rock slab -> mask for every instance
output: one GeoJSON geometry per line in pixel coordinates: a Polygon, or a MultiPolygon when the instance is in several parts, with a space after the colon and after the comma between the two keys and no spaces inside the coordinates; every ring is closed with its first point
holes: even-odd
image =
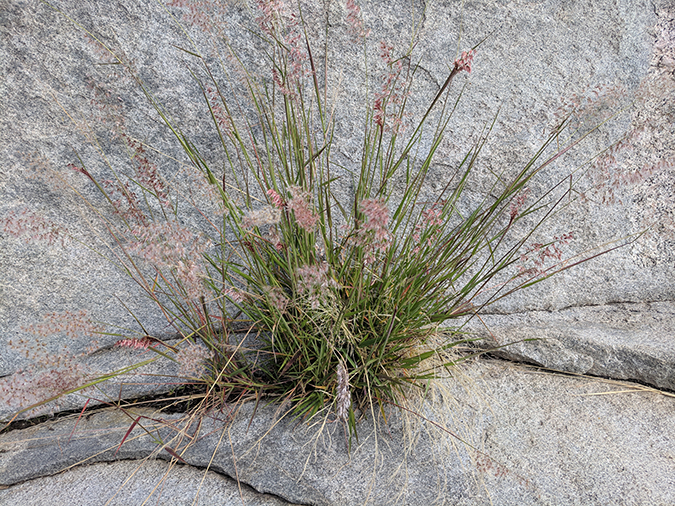
{"type": "MultiPolygon", "coordinates": [[[[236,478],[261,493],[270,493],[294,504],[328,505],[399,504],[419,506],[432,504],[493,505],[666,505],[675,503],[675,454],[671,436],[675,427],[675,397],[629,383],[620,384],[586,378],[567,377],[497,361],[480,360],[465,368],[463,377],[446,381],[420,410],[426,419],[412,418],[407,426],[405,418],[393,415],[375,431],[371,417],[360,424],[360,438],[349,454],[341,426],[318,419],[309,425],[280,416],[274,405],[261,409],[251,421],[253,406],[244,404],[230,426],[223,415],[203,419],[200,427],[186,423],[186,415],[165,415],[142,410],[128,417],[119,412],[95,413],[74,425],[74,418],[0,435],[0,482],[11,487],[0,491],[0,503],[14,494],[18,483],[56,473],[71,465],[120,459],[171,459],[168,446],[191,466],[236,478]],[[137,415],[145,416],[138,423],[163,442],[157,446],[137,425],[118,451],[120,443],[137,415]],[[192,427],[186,432],[196,439],[186,449],[187,437],[163,426],[160,419],[176,427],[192,427]],[[435,429],[439,425],[456,436],[435,429]]],[[[106,475],[97,475],[102,489],[109,479],[106,475]]],[[[92,466],[92,476],[104,467],[92,466]]]]}
{"type": "Polygon", "coordinates": [[[466,329],[485,339],[480,343],[498,356],[512,360],[526,362],[555,370],[642,382],[664,390],[675,391],[675,302],[660,302],[659,303],[617,304],[598,306],[575,307],[553,312],[534,311],[512,314],[491,314],[483,315],[470,321],[466,329]]]}

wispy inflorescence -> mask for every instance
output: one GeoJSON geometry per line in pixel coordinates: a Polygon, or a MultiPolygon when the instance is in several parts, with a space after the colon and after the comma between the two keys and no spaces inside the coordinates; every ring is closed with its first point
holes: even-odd
{"type": "Polygon", "coordinates": [[[471,68],[476,51],[472,49],[473,50],[462,52],[461,56],[454,62],[454,66],[457,71],[466,71],[467,73],[471,73],[471,68]]]}
{"type": "Polygon", "coordinates": [[[204,251],[210,247],[210,241],[175,222],[165,222],[163,223],[152,223],[145,227],[138,227],[133,230],[133,239],[128,242],[128,250],[155,267],[172,269],[176,274],[188,296],[192,301],[204,293],[203,280],[206,276],[201,259],[204,251]]]}
{"type": "Polygon", "coordinates": [[[275,36],[276,27],[287,13],[287,8],[285,0],[260,0],[257,2],[261,15],[256,20],[263,32],[270,36],[275,36]]]}
{"type": "Polygon", "coordinates": [[[245,298],[245,294],[241,292],[241,291],[233,287],[229,287],[223,290],[223,294],[234,302],[239,303],[243,302],[245,298]]]}
{"type": "Polygon", "coordinates": [[[219,3],[212,0],[172,0],[166,5],[170,7],[176,7],[184,9],[182,17],[183,21],[191,25],[196,26],[208,33],[217,32],[214,20],[214,10],[218,10],[219,3]]]}
{"type": "Polygon", "coordinates": [[[413,253],[419,253],[424,246],[421,243],[423,237],[426,236],[426,246],[431,247],[437,239],[440,232],[440,227],[443,223],[442,221],[441,210],[436,207],[429,208],[421,213],[421,220],[415,225],[415,229],[413,233],[414,240],[419,244],[414,248],[413,253]]]}
{"type": "Polygon", "coordinates": [[[76,312],[68,311],[61,313],[52,312],[45,315],[42,322],[24,327],[25,330],[35,335],[43,337],[58,333],[62,333],[71,338],[82,336],[92,337],[99,334],[103,331],[103,326],[92,321],[87,315],[86,311],[81,310],[76,312]]]}
{"type": "MultiPolygon", "coordinates": [[[[131,185],[128,181],[108,180],[103,180],[102,184],[113,205],[113,211],[130,223],[147,226],[149,222],[149,218],[141,208],[141,204],[136,194],[132,189],[131,185]]],[[[80,171],[89,177],[92,177],[87,173],[80,171]]]]}
{"type": "Polygon", "coordinates": [[[207,361],[213,357],[213,353],[203,346],[198,345],[188,342],[180,349],[176,357],[180,365],[179,375],[184,376],[197,378],[201,376],[207,365],[207,361]]]}
{"type": "Polygon", "coordinates": [[[134,239],[129,242],[129,250],[151,263],[158,265],[176,266],[180,259],[197,256],[210,246],[208,240],[197,235],[190,230],[175,222],[165,222],[161,223],[152,223],[145,227],[138,227],[133,230],[134,239]]]}
{"type": "MultiPolygon", "coordinates": [[[[62,313],[47,313],[41,322],[22,327],[22,330],[38,337],[45,337],[56,334],[63,334],[72,339],[83,337],[91,338],[103,333],[105,327],[92,321],[87,315],[86,311],[82,310],[77,312],[66,311],[62,313]]],[[[35,368],[43,369],[48,368],[62,369],[70,367],[78,357],[71,352],[68,346],[64,344],[62,350],[56,350],[50,347],[40,339],[34,338],[30,339],[20,338],[16,340],[9,340],[9,346],[32,361],[35,368]]],[[[98,341],[89,339],[86,351],[93,351],[98,345],[98,341]]]]}
{"type": "Polygon", "coordinates": [[[296,274],[298,281],[298,290],[299,294],[307,299],[314,310],[318,308],[323,304],[329,304],[333,298],[331,290],[339,286],[337,282],[329,276],[328,268],[328,264],[324,262],[319,265],[311,265],[300,267],[296,270],[296,274]]]}
{"type": "Polygon", "coordinates": [[[281,213],[279,209],[276,209],[270,206],[265,206],[260,209],[248,211],[242,221],[243,228],[247,229],[251,229],[255,227],[261,227],[267,225],[273,225],[278,223],[281,218],[281,213]]]}
{"type": "Polygon", "coordinates": [[[142,337],[144,338],[127,338],[120,340],[115,343],[115,346],[124,347],[139,350],[147,350],[151,345],[153,341],[147,336],[142,337]]]}
{"type": "MultiPolygon", "coordinates": [[[[80,363],[76,361],[70,360],[58,367],[51,367],[21,371],[5,378],[0,378],[0,403],[14,409],[24,408],[47,400],[84,385],[90,376],[90,372],[80,363]]],[[[37,416],[47,413],[52,413],[60,408],[58,404],[51,403],[34,408],[28,416],[37,416]]]]}
{"type": "Polygon", "coordinates": [[[279,252],[283,251],[285,247],[281,237],[279,233],[275,227],[271,227],[268,232],[264,237],[269,243],[273,245],[275,249],[279,252]]]}
{"type": "Polygon", "coordinates": [[[365,219],[358,223],[350,240],[351,244],[358,248],[362,248],[364,255],[364,262],[367,264],[374,262],[378,253],[385,253],[391,242],[391,235],[388,228],[389,212],[384,202],[378,199],[366,199],[361,202],[359,209],[365,219]]]}
{"type": "Polygon", "coordinates": [[[153,193],[156,198],[165,206],[170,206],[170,203],[166,187],[159,175],[158,169],[156,165],[150,162],[143,144],[139,141],[123,133],[122,138],[132,152],[132,159],[135,163],[135,181],[142,186],[153,193]]]}
{"type": "Polygon", "coordinates": [[[271,306],[275,308],[279,313],[283,313],[288,305],[290,301],[283,290],[279,287],[274,287],[268,286],[264,288],[264,292],[271,306]]]}
{"type": "Polygon", "coordinates": [[[289,209],[293,211],[297,224],[302,228],[308,232],[313,232],[316,226],[318,219],[318,217],[311,206],[310,197],[309,193],[298,187],[292,187],[290,190],[292,197],[288,204],[289,209]]]}
{"type": "Polygon", "coordinates": [[[519,214],[529,194],[529,188],[525,188],[510,204],[509,208],[509,212],[510,220],[513,221],[519,214]]]}
{"type": "Polygon", "coordinates": [[[303,33],[298,14],[290,11],[289,4],[281,0],[259,0],[258,5],[261,15],[256,19],[263,32],[270,37],[279,41],[284,54],[284,64],[282,69],[272,67],[272,74],[273,80],[283,94],[296,99],[301,78],[311,74],[311,70],[307,68],[308,56],[304,43],[303,33]]]}
{"type": "Polygon", "coordinates": [[[65,246],[69,240],[70,236],[66,228],[42,216],[27,209],[10,211],[6,217],[0,219],[0,225],[3,231],[15,237],[20,238],[27,242],[46,243],[50,245],[59,242],[61,246],[65,246]]]}
{"type": "Polygon", "coordinates": [[[347,16],[346,17],[347,25],[349,34],[353,37],[354,41],[358,41],[367,37],[370,31],[371,30],[366,29],[363,22],[363,18],[360,7],[356,3],[354,0],[347,0],[346,5],[347,16]]]}
{"type": "Polygon", "coordinates": [[[575,129],[580,127],[584,124],[591,126],[599,123],[606,119],[614,113],[616,108],[627,95],[626,90],[623,86],[600,84],[577,93],[573,93],[561,101],[561,105],[553,114],[555,121],[550,131],[555,131],[563,121],[568,121],[570,127],[575,129]]]}
{"type": "Polygon", "coordinates": [[[58,192],[66,190],[67,186],[62,178],[58,176],[48,159],[44,155],[36,151],[31,153],[22,152],[21,156],[29,165],[31,170],[27,171],[26,175],[28,179],[40,180],[45,184],[53,191],[58,192]]]}
{"type": "Polygon", "coordinates": [[[285,208],[287,204],[281,195],[273,189],[269,189],[266,193],[272,201],[275,206],[279,209],[281,209],[285,208]]]}
{"type": "Polygon", "coordinates": [[[520,263],[518,266],[520,276],[525,275],[535,277],[540,275],[545,272],[545,263],[549,258],[557,262],[561,262],[563,257],[563,247],[569,244],[574,238],[574,233],[569,233],[554,237],[550,244],[535,243],[525,252],[520,255],[520,263]],[[529,261],[532,261],[532,266],[528,268],[524,265],[529,261]]]}
{"type": "MultiPolygon", "coordinates": [[[[17,341],[11,340],[8,345],[32,362],[27,368],[0,380],[0,402],[13,408],[27,407],[47,400],[84,385],[92,375],[91,371],[79,360],[80,356],[72,353],[66,344],[60,351],[49,346],[40,339],[21,339],[17,341]]],[[[25,331],[39,337],[62,333],[73,339],[81,336],[92,337],[103,332],[104,328],[90,319],[84,311],[73,312],[67,311],[63,313],[49,313],[45,315],[42,322],[21,328],[25,331]]],[[[53,403],[49,403],[30,411],[30,416],[37,416],[46,412],[52,412],[60,407],[53,403]]],[[[96,341],[90,341],[89,351],[97,346],[96,341]]]]}
{"type": "Polygon", "coordinates": [[[622,203],[619,196],[621,190],[642,182],[654,174],[665,171],[675,165],[675,158],[667,159],[662,159],[655,163],[646,162],[640,167],[632,167],[625,159],[626,154],[634,150],[643,136],[645,125],[633,129],[625,136],[608,149],[593,162],[591,172],[593,184],[589,191],[582,194],[582,198],[589,199],[592,194],[594,199],[598,199],[604,204],[622,203]]]}
{"type": "Polygon", "coordinates": [[[375,95],[373,110],[374,114],[374,123],[383,128],[391,129],[395,133],[401,132],[402,127],[402,121],[397,110],[397,106],[402,106],[408,94],[406,90],[406,84],[402,76],[403,64],[401,59],[394,60],[392,53],[394,47],[384,42],[380,42],[380,57],[387,67],[388,71],[382,76],[382,87],[375,95]]]}
{"type": "Polygon", "coordinates": [[[345,367],[342,361],[339,361],[337,368],[337,417],[344,422],[347,422],[349,415],[349,410],[351,406],[351,396],[349,386],[349,376],[345,367]]]}

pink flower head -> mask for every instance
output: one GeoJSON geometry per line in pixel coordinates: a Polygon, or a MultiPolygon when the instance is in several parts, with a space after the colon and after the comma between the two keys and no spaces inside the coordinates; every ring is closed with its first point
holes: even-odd
{"type": "Polygon", "coordinates": [[[546,272],[545,264],[548,258],[558,262],[562,261],[563,253],[563,247],[569,244],[574,238],[573,232],[559,236],[555,236],[551,242],[547,244],[538,243],[534,243],[525,253],[521,254],[520,259],[521,265],[517,266],[520,272],[519,275],[524,275],[537,276],[546,272]],[[524,267],[523,264],[530,260],[533,260],[533,266],[529,268],[524,267]]]}
{"type": "Polygon", "coordinates": [[[282,196],[273,189],[271,189],[266,192],[267,194],[272,200],[274,204],[278,209],[283,209],[286,205],[286,204],[282,196]]]}
{"type": "Polygon", "coordinates": [[[511,202],[510,207],[510,218],[512,222],[515,219],[519,213],[527,198],[529,193],[529,188],[527,188],[511,202]]]}
{"type": "Polygon", "coordinates": [[[265,238],[269,243],[273,245],[275,249],[279,252],[283,251],[285,247],[280,236],[276,228],[271,228],[266,235],[265,238]]]}
{"type": "MultiPolygon", "coordinates": [[[[433,231],[428,236],[426,242],[427,246],[431,247],[438,237],[440,233],[439,227],[443,224],[442,217],[442,211],[436,206],[434,206],[422,212],[421,217],[422,218],[415,226],[413,237],[415,241],[420,242],[423,235],[429,231],[433,231]]],[[[420,243],[413,251],[413,253],[417,253],[422,250],[422,245],[420,243]]]]}
{"type": "Polygon", "coordinates": [[[354,235],[349,241],[358,248],[363,248],[365,264],[370,264],[374,262],[378,252],[386,253],[391,241],[391,235],[388,229],[389,211],[382,200],[374,199],[365,199],[360,204],[359,208],[365,219],[355,231],[354,235]]]}
{"type": "Polygon", "coordinates": [[[63,247],[69,241],[70,236],[66,228],[53,222],[46,218],[27,209],[23,209],[22,211],[14,210],[9,213],[7,217],[0,219],[0,228],[6,233],[18,238],[22,238],[26,241],[35,242],[45,242],[50,245],[59,241],[63,247]]]}
{"type": "Polygon", "coordinates": [[[349,411],[351,404],[351,398],[349,386],[349,375],[342,361],[339,361],[337,369],[337,416],[344,422],[348,422],[349,411]]]}
{"type": "Polygon", "coordinates": [[[275,308],[279,313],[283,313],[290,301],[286,296],[284,290],[278,287],[266,286],[263,290],[271,306],[275,308]]]}
{"type": "Polygon", "coordinates": [[[284,95],[291,97],[295,95],[294,91],[288,86],[290,79],[287,78],[285,84],[284,80],[278,70],[275,67],[272,71],[273,80],[279,89],[282,93],[284,95]]]}
{"type": "Polygon", "coordinates": [[[33,324],[26,327],[22,327],[22,329],[35,335],[43,337],[58,333],[64,333],[71,338],[75,338],[82,335],[87,336],[94,336],[103,332],[104,328],[87,317],[86,311],[82,310],[77,312],[67,311],[63,313],[59,313],[53,312],[45,314],[42,322],[33,324]]]}
{"type": "Polygon", "coordinates": [[[133,349],[138,349],[147,350],[152,343],[152,341],[147,335],[142,338],[127,338],[120,340],[115,343],[115,346],[132,348],[133,349]]]}
{"type": "Polygon", "coordinates": [[[385,122],[385,113],[383,107],[383,98],[378,96],[375,101],[374,108],[374,121],[378,126],[383,127],[385,122]]]}
{"type": "Polygon", "coordinates": [[[262,15],[256,19],[262,30],[269,35],[274,35],[275,29],[275,24],[279,23],[286,13],[287,9],[285,2],[282,0],[258,0],[258,7],[262,15]]]}
{"type": "Polygon", "coordinates": [[[242,220],[242,227],[246,229],[252,229],[255,227],[261,227],[267,225],[273,225],[279,222],[281,218],[281,212],[277,209],[267,205],[257,210],[249,210],[242,220]]]}
{"type": "Polygon", "coordinates": [[[298,187],[293,187],[290,189],[292,198],[288,205],[289,209],[294,212],[296,223],[302,228],[308,232],[313,232],[318,221],[318,217],[311,208],[309,193],[298,187]]]}
{"type": "Polygon", "coordinates": [[[244,301],[244,294],[235,288],[231,287],[223,290],[223,294],[229,298],[230,299],[235,303],[240,303],[244,301]]]}
{"type": "Polygon", "coordinates": [[[467,71],[467,73],[471,73],[471,67],[476,51],[473,49],[467,52],[462,52],[461,57],[454,62],[454,66],[457,71],[467,71]]]}
{"type": "Polygon", "coordinates": [[[186,345],[179,350],[176,356],[177,361],[180,365],[179,376],[199,378],[206,368],[208,361],[213,358],[213,352],[202,346],[191,343],[186,343],[186,345]]]}
{"type": "Polygon", "coordinates": [[[380,45],[380,57],[387,65],[391,65],[393,62],[392,52],[393,50],[393,46],[381,40],[380,45]]]}
{"type": "Polygon", "coordinates": [[[403,64],[401,59],[395,60],[392,53],[394,47],[384,42],[380,42],[380,57],[388,69],[386,73],[382,75],[382,88],[374,95],[373,117],[374,123],[385,129],[399,133],[403,125],[399,113],[401,112],[400,108],[405,101],[410,92],[406,87],[409,83],[408,79],[402,76],[403,64]],[[391,122],[391,127],[384,124],[389,121],[391,122]]]}
{"type": "Polygon", "coordinates": [[[324,262],[319,265],[308,265],[296,268],[296,276],[298,280],[298,293],[306,298],[311,305],[312,309],[316,309],[324,304],[328,304],[334,296],[331,290],[339,287],[338,283],[330,276],[327,263],[324,262]]]}
{"type": "Polygon", "coordinates": [[[354,40],[367,37],[370,32],[364,26],[360,8],[354,0],[347,0],[346,5],[347,15],[346,19],[348,26],[348,31],[352,36],[354,40]]]}
{"type": "Polygon", "coordinates": [[[145,188],[147,192],[152,193],[165,207],[170,207],[170,203],[166,187],[159,174],[158,167],[150,161],[146,153],[146,150],[143,144],[122,132],[122,138],[133,152],[132,158],[136,164],[135,172],[136,176],[135,181],[140,184],[142,188],[145,188]]]}
{"type": "Polygon", "coordinates": [[[366,199],[361,202],[360,207],[361,212],[365,215],[366,219],[363,229],[372,233],[376,241],[388,240],[389,236],[389,232],[387,228],[389,217],[389,212],[383,201],[375,199],[366,199]]]}

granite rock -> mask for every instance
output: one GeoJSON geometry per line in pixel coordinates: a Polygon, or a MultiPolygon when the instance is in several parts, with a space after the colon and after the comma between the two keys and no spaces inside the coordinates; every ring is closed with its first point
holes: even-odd
{"type": "MultiPolygon", "coordinates": [[[[564,376],[516,366],[504,362],[480,360],[462,369],[462,379],[446,380],[425,405],[417,407],[424,418],[413,416],[407,421],[393,412],[386,422],[379,418],[375,430],[371,416],[359,424],[359,438],[349,453],[342,426],[317,419],[308,424],[282,415],[276,406],[260,407],[252,420],[254,405],[243,405],[231,424],[224,413],[190,420],[184,415],[138,410],[93,413],[77,421],[74,417],[0,435],[0,480],[8,488],[0,491],[0,501],[7,505],[5,498],[19,497],[16,485],[77,465],[133,459],[149,459],[149,472],[123,492],[130,498],[148,492],[149,474],[161,481],[165,469],[154,461],[173,459],[167,448],[180,455],[185,464],[235,478],[261,493],[270,493],[292,503],[312,505],[402,504],[411,505],[451,504],[540,505],[671,504],[675,499],[675,457],[669,435],[673,430],[675,398],[634,384],[564,376]],[[120,447],[134,419],[143,416],[120,447]],[[179,435],[176,430],[190,428],[179,435]]],[[[97,484],[121,481],[99,473],[107,468],[92,465],[90,479],[97,484]]],[[[64,487],[79,486],[64,478],[64,487]]]]}
{"type": "Polygon", "coordinates": [[[512,360],[526,362],[554,370],[619,379],[633,380],[675,392],[675,330],[674,326],[675,306],[672,302],[655,303],[629,304],[625,303],[600,306],[575,307],[553,312],[534,311],[507,315],[487,314],[473,320],[464,328],[485,339],[480,343],[495,355],[512,360]]]}
{"type": "Polygon", "coordinates": [[[284,506],[293,504],[269,494],[259,494],[244,484],[238,484],[231,478],[212,472],[206,472],[193,466],[173,465],[160,460],[138,461],[131,460],[76,467],[61,474],[30,480],[0,491],[1,502],[7,506],[39,506],[48,502],[54,505],[73,504],[73,498],[77,497],[77,504],[81,506],[100,506],[104,498],[109,506],[126,506],[140,504],[149,498],[156,504],[169,504],[179,506],[208,506],[216,504],[224,506],[284,506]]]}

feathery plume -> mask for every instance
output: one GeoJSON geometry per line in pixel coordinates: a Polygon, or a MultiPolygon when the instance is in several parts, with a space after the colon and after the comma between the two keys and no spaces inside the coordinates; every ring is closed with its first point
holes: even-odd
{"type": "Polygon", "coordinates": [[[351,405],[351,398],[349,386],[349,377],[345,366],[342,361],[339,361],[337,369],[337,417],[344,422],[347,422],[351,405]]]}
{"type": "Polygon", "coordinates": [[[292,187],[290,190],[292,197],[288,205],[289,209],[293,211],[296,222],[299,226],[308,232],[313,232],[318,221],[318,217],[311,207],[309,193],[298,187],[292,187]]]}

